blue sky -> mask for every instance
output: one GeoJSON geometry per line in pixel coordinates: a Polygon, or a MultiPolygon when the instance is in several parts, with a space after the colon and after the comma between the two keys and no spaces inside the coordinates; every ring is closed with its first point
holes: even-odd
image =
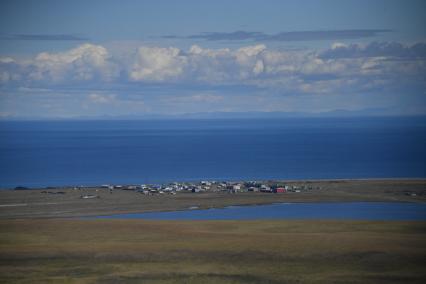
{"type": "Polygon", "coordinates": [[[426,114],[426,1],[182,1],[0,1],[0,118],[46,118],[90,116],[122,116],[169,115],[204,112],[295,112],[318,113],[341,110],[382,114],[405,115],[426,114]]]}

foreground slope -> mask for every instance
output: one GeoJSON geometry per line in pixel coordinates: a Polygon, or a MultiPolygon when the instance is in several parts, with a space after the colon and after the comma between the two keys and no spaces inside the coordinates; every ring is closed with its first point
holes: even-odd
{"type": "Polygon", "coordinates": [[[426,279],[426,222],[314,221],[208,221],[186,222],[130,220],[64,220],[52,219],[46,220],[0,220],[0,282],[5,283],[301,283],[424,283],[426,279]]]}

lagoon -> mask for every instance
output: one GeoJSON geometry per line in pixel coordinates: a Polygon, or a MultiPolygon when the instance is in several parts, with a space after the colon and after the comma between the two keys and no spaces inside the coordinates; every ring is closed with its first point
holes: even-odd
{"type": "Polygon", "coordinates": [[[105,216],[99,216],[95,218],[120,219],[138,219],[161,220],[256,220],[279,219],[311,219],[358,220],[391,220],[406,221],[413,220],[422,221],[426,220],[426,203],[380,202],[334,202],[332,203],[281,203],[265,205],[247,206],[233,206],[222,208],[216,208],[196,210],[191,209],[180,211],[139,213],[127,214],[120,214],[105,216]]]}

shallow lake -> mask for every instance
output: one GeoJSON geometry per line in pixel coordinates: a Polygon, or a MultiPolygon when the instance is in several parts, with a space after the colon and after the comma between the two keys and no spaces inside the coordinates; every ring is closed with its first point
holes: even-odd
{"type": "Polygon", "coordinates": [[[132,219],[177,220],[247,220],[270,219],[336,219],[359,220],[426,220],[426,203],[402,203],[380,202],[336,202],[334,203],[282,203],[265,205],[247,206],[233,206],[217,209],[191,209],[180,211],[158,212],[127,214],[119,214],[107,216],[100,216],[96,218],[132,219]]]}

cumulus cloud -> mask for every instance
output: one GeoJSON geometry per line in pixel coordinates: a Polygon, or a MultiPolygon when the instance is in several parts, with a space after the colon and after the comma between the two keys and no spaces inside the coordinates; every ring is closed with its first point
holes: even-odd
{"type": "Polygon", "coordinates": [[[162,48],[164,47],[140,47],[137,52],[132,66],[128,73],[130,81],[139,82],[175,82],[179,81],[186,82],[223,83],[237,82],[242,79],[249,78],[262,72],[263,70],[263,63],[259,56],[267,48],[263,44],[244,47],[236,50],[224,49],[205,49],[197,45],[191,46],[187,52],[174,47],[162,48]]]}
{"type": "Polygon", "coordinates": [[[25,71],[25,69],[22,65],[17,63],[14,58],[8,57],[0,57],[0,83],[4,84],[13,81],[17,80],[16,81],[21,79],[25,71]]]}
{"type": "Polygon", "coordinates": [[[187,58],[181,54],[181,51],[177,48],[171,47],[167,48],[157,47],[139,47],[135,60],[129,75],[131,80],[138,81],[162,81],[179,77],[182,74],[187,62],[187,58]]]}
{"type": "Polygon", "coordinates": [[[117,76],[118,72],[117,66],[112,61],[107,49],[100,45],[84,44],[72,49],[64,52],[56,53],[52,53],[44,52],[37,55],[34,59],[20,61],[8,58],[0,60],[0,70],[7,73],[7,77],[9,81],[19,81],[23,84],[30,84],[34,82],[49,84],[71,83],[77,81],[110,81],[117,76]]]}
{"type": "Polygon", "coordinates": [[[334,43],[331,48],[321,53],[320,57],[329,59],[336,58],[351,58],[374,57],[387,57],[409,59],[426,59],[426,43],[422,43],[422,42],[411,45],[406,45],[396,42],[372,42],[366,45],[354,44],[347,45],[342,43],[334,43]]]}
{"type": "MultiPolygon", "coordinates": [[[[424,76],[426,69],[425,43],[419,43],[408,46],[397,43],[371,43],[365,46],[334,43],[329,49],[321,51],[313,50],[273,50],[262,44],[250,45],[235,49],[224,48],[212,49],[194,45],[185,51],[175,47],[141,46],[123,61],[123,57],[113,57],[104,46],[89,44],[84,44],[70,50],[58,53],[41,53],[31,60],[21,60],[9,57],[0,58],[0,84],[9,86],[49,88],[51,86],[69,85],[78,87],[87,83],[108,88],[117,85],[133,88],[139,84],[161,84],[170,83],[188,86],[194,85],[223,86],[235,85],[271,89],[286,94],[303,93],[324,93],[331,92],[366,91],[376,88],[398,88],[403,84],[408,85],[412,83],[425,84],[424,76]]],[[[105,103],[109,98],[96,95],[91,98],[94,102],[105,103]]]]}
{"type": "Polygon", "coordinates": [[[32,70],[29,74],[30,78],[45,80],[60,81],[68,80],[85,81],[99,79],[109,81],[116,73],[114,65],[111,61],[107,49],[99,45],[85,44],[66,52],[53,54],[44,52],[39,54],[31,64],[32,70]]]}
{"type": "Polygon", "coordinates": [[[373,43],[366,47],[357,47],[352,56],[324,56],[343,49],[346,51],[350,46],[338,43],[333,45],[326,51],[304,50],[272,50],[261,44],[242,47],[234,50],[225,48],[219,49],[209,49],[194,45],[185,51],[174,48],[141,48],[137,56],[136,64],[130,75],[131,79],[136,82],[144,82],[152,80],[159,82],[179,82],[184,84],[235,85],[255,86],[262,88],[272,88],[287,93],[317,93],[359,91],[363,92],[385,87],[390,88],[403,84],[409,85],[413,81],[423,78],[426,71],[425,61],[421,55],[421,43],[407,47],[390,43],[377,45],[373,43]],[[397,58],[397,52],[390,50],[399,50],[397,58]],[[368,56],[373,54],[377,56],[368,56]]]}

